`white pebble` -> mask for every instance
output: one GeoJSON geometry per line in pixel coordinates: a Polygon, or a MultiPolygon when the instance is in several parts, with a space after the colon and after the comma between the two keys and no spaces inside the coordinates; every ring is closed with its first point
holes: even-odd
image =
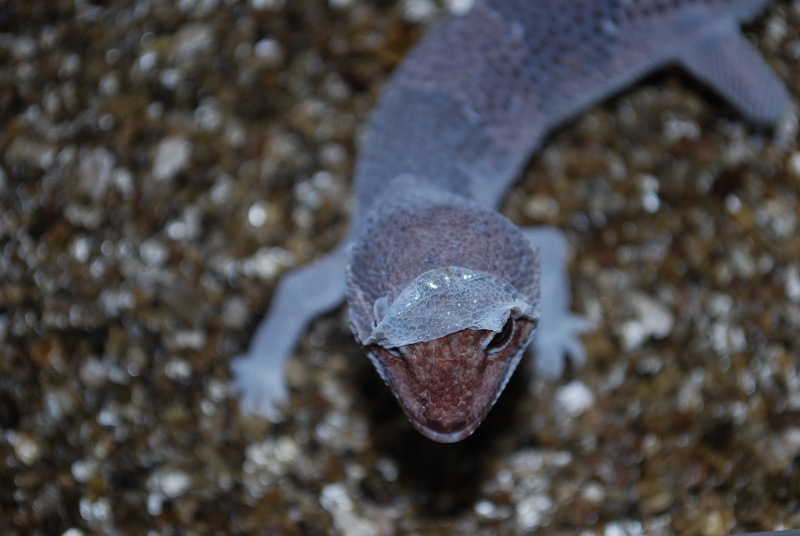
{"type": "Polygon", "coordinates": [[[592,406],[595,400],[594,394],[591,391],[585,384],[579,381],[573,381],[559,388],[555,394],[556,403],[569,415],[575,417],[579,416],[592,406]]]}
{"type": "Polygon", "coordinates": [[[191,142],[181,137],[174,136],[165,138],[161,141],[156,149],[153,170],[153,176],[158,180],[170,180],[176,176],[179,172],[186,168],[190,160],[193,148],[191,142]]]}

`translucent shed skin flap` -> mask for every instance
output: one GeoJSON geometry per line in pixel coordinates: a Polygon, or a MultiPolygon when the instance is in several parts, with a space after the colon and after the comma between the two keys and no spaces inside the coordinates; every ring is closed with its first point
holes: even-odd
{"type": "Polygon", "coordinates": [[[384,296],[375,302],[374,316],[377,324],[365,343],[391,348],[433,340],[465,329],[501,331],[509,317],[537,320],[539,316],[538,308],[526,301],[524,296],[508,281],[489,273],[451,266],[431,270],[420,275],[407,286],[390,305],[384,296]]]}

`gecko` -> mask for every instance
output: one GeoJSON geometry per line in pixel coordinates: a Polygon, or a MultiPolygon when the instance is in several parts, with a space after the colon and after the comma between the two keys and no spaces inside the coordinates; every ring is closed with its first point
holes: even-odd
{"type": "Polygon", "coordinates": [[[283,368],[304,330],[315,317],[347,302],[350,328],[414,427],[435,442],[458,442],[474,432],[494,404],[529,346],[534,355],[534,373],[547,378],[559,378],[568,360],[577,368],[587,359],[579,336],[591,327],[587,320],[571,311],[566,239],[559,230],[547,227],[520,228],[496,210],[503,197],[549,132],[581,111],[660,68],[677,64],[724,99],[747,120],[758,125],[775,126],[788,110],[790,99],[784,84],[742,34],[739,26],[755,19],[771,0],[479,0],[465,13],[445,20],[414,47],[393,73],[372,116],[354,171],[354,209],[345,237],[335,249],[310,264],[285,273],[277,284],[268,312],[254,334],[247,353],[232,361],[233,384],[243,409],[279,421],[288,393],[283,368]]]}

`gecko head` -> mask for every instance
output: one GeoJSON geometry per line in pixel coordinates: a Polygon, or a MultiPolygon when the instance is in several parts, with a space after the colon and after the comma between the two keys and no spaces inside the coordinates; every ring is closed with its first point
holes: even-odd
{"type": "Polygon", "coordinates": [[[536,321],[522,317],[510,317],[499,331],[466,329],[431,340],[393,348],[385,348],[375,344],[367,349],[371,358],[412,424],[420,433],[432,440],[445,443],[457,442],[472,434],[489,412],[507,383],[535,329],[536,321]]]}
{"type": "Polygon", "coordinates": [[[442,198],[425,194],[402,202],[381,204],[350,249],[346,271],[348,312],[352,331],[414,425],[424,435],[439,442],[456,442],[471,434],[492,407],[516,367],[539,319],[540,295],[538,250],[533,249],[522,231],[503,216],[458,197],[442,198]]]}

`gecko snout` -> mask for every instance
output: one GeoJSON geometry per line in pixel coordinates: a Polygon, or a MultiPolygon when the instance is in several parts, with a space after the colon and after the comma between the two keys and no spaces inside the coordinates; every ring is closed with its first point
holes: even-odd
{"type": "Polygon", "coordinates": [[[493,405],[514,368],[534,326],[533,322],[518,320],[518,327],[511,333],[503,333],[502,337],[508,337],[501,351],[487,347],[486,341],[498,335],[491,331],[466,329],[433,340],[407,345],[400,352],[387,350],[381,347],[372,347],[383,366],[384,378],[412,424],[420,433],[433,440],[447,443],[460,441],[471,434],[478,427],[493,405]]]}

